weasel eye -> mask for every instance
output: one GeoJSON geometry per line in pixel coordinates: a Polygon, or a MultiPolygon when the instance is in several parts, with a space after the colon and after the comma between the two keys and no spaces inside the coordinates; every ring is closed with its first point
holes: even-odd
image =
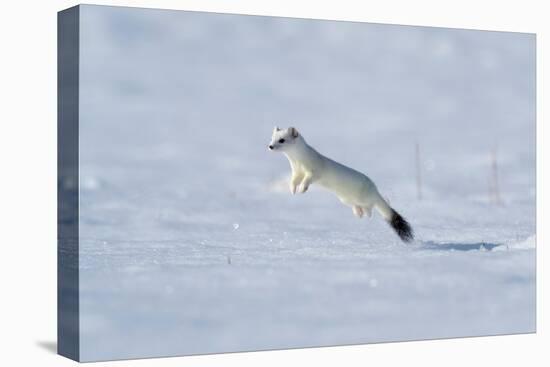
{"type": "Polygon", "coordinates": [[[281,144],[283,144],[285,141],[285,139],[280,139],[278,142],[281,144]]]}

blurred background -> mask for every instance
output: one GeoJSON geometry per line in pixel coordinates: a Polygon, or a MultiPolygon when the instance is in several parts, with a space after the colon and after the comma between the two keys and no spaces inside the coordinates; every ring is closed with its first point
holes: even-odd
{"type": "Polygon", "coordinates": [[[80,6],[80,221],[81,357],[90,360],[481,335],[534,331],[535,187],[535,35],[526,34],[128,8],[80,6]],[[267,151],[273,126],[295,126],[310,144],[324,154],[369,175],[394,207],[412,222],[418,242],[405,247],[379,217],[360,221],[332,195],[313,188],[305,195],[291,197],[286,182],[290,170],[285,157],[267,151]]]}

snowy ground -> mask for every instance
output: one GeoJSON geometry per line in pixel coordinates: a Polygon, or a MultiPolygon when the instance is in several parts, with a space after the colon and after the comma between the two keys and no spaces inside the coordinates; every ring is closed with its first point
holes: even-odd
{"type": "Polygon", "coordinates": [[[81,358],[91,360],[160,356],[530,332],[535,331],[535,164],[534,39],[532,35],[198,14],[85,6],[82,13],[80,164],[80,266],[81,358]],[[266,150],[273,125],[295,125],[317,150],[370,176],[395,208],[411,222],[418,241],[404,245],[379,217],[359,220],[331,194],[313,187],[304,195],[291,196],[287,188],[288,163],[284,157],[266,150]],[[497,148],[502,204],[494,205],[489,201],[490,153],[497,148]],[[425,199],[415,199],[414,145],[420,143],[425,199]]]}

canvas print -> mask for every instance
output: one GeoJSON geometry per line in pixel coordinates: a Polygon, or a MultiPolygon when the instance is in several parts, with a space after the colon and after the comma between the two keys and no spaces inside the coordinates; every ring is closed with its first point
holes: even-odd
{"type": "Polygon", "coordinates": [[[536,332],[535,62],[536,40],[535,34],[118,7],[82,5],[59,12],[58,244],[58,353],[80,361],[93,361],[526,333],[536,332]]]}

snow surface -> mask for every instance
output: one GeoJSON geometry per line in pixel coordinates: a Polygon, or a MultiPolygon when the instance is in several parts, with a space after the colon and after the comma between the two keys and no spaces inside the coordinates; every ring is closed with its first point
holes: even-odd
{"type": "Polygon", "coordinates": [[[535,332],[535,35],[489,32],[87,6],[81,11],[80,170],[80,344],[82,360],[98,360],[518,333],[535,332]],[[417,241],[404,245],[379,216],[359,220],[331,194],[313,186],[307,194],[292,196],[286,186],[289,170],[287,159],[266,149],[273,125],[296,126],[309,143],[328,156],[369,175],[392,205],[413,224],[417,241]],[[502,204],[489,202],[491,150],[497,149],[502,204]],[[425,199],[416,200],[414,148],[420,144],[425,199]]]}

